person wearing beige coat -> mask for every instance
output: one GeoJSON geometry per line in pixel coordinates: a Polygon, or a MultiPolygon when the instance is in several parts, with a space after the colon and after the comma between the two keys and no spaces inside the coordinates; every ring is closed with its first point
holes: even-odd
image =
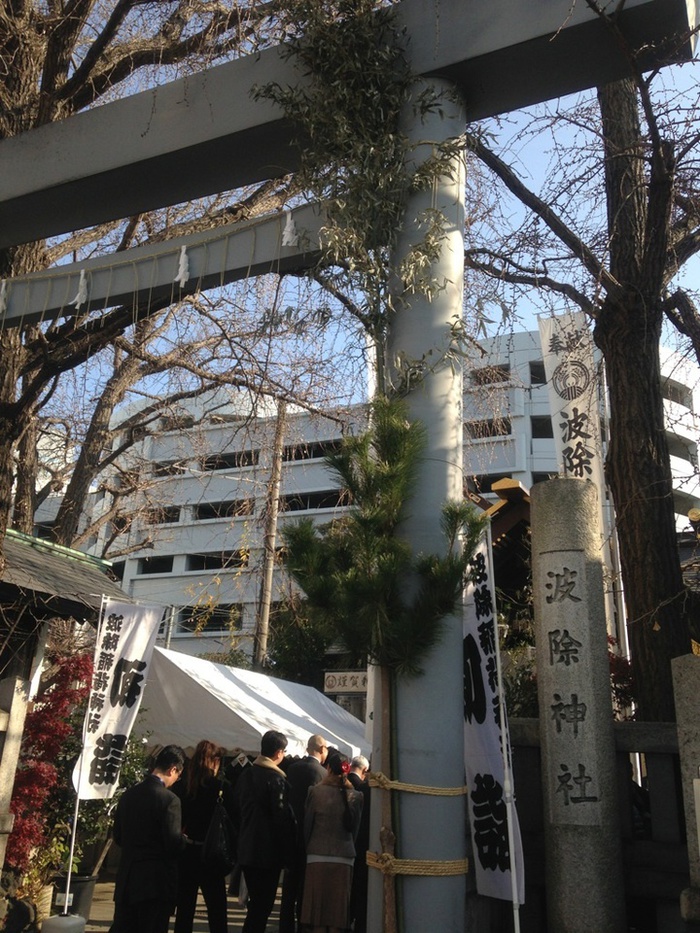
{"type": "Polygon", "coordinates": [[[304,825],[307,864],[301,915],[302,927],[310,933],[340,933],[350,928],[350,896],[355,855],[355,841],[359,828],[363,804],[363,795],[354,790],[346,776],[349,769],[348,761],[336,751],[329,755],[326,763],[327,775],[322,782],[309,789],[305,808],[304,825]]]}

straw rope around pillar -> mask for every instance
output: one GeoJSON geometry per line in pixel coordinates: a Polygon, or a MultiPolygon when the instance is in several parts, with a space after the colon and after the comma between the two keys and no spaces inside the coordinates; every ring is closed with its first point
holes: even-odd
{"type": "Polygon", "coordinates": [[[385,790],[397,790],[405,792],[439,796],[462,796],[468,794],[468,789],[466,785],[454,788],[434,787],[406,783],[389,779],[388,777],[381,772],[370,772],[367,778],[369,785],[378,787],[385,790]]]}
{"type": "MultiPolygon", "coordinates": [[[[369,867],[379,870],[386,876],[406,875],[421,876],[451,876],[468,873],[469,868],[468,858],[442,861],[423,859],[401,859],[386,851],[379,853],[368,851],[366,855],[366,862],[369,867]]],[[[453,787],[435,787],[413,784],[392,780],[381,772],[370,772],[367,778],[369,785],[388,792],[396,791],[436,796],[462,796],[468,793],[467,786],[453,787]]]]}

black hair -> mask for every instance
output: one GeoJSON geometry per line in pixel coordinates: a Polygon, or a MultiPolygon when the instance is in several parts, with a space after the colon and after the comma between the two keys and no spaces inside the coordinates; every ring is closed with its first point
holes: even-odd
{"type": "Polygon", "coordinates": [[[288,742],[287,738],[283,733],[274,730],[270,730],[263,735],[261,741],[261,755],[270,758],[274,757],[277,752],[286,750],[288,742]]]}
{"type": "Polygon", "coordinates": [[[329,772],[340,779],[340,787],[343,797],[344,804],[343,821],[343,826],[346,831],[351,833],[354,828],[353,814],[350,808],[347,792],[347,783],[343,767],[344,763],[347,767],[348,758],[334,748],[329,754],[326,760],[326,767],[329,772]]]}
{"type": "Polygon", "coordinates": [[[186,756],[184,750],[180,747],[176,745],[168,745],[160,750],[155,759],[153,767],[154,769],[165,773],[174,767],[181,772],[184,768],[186,756]]]}

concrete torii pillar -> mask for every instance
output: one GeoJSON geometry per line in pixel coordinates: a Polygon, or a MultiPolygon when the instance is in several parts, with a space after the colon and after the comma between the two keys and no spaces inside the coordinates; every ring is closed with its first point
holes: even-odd
{"type": "MultiPolygon", "coordinates": [[[[0,248],[245,184],[295,169],[297,161],[283,115],[268,103],[253,105],[248,91],[256,84],[300,80],[274,48],[255,58],[242,59],[0,143],[0,248]]],[[[525,4],[510,0],[406,0],[397,7],[410,35],[409,53],[412,69],[443,88],[452,84],[464,94],[466,109],[457,104],[445,118],[430,116],[428,124],[415,123],[412,132],[439,144],[462,131],[466,117],[476,119],[622,76],[627,66],[611,35],[585,3],[556,0],[525,4]]],[[[463,782],[461,627],[451,620],[444,639],[424,662],[425,676],[399,686],[397,714],[399,778],[409,783],[455,787],[463,782]]],[[[410,399],[411,413],[428,427],[430,446],[404,531],[416,552],[440,549],[440,506],[445,499],[462,495],[461,378],[447,365],[438,367],[418,384],[410,399]]],[[[416,359],[446,344],[450,322],[458,323],[462,312],[462,190],[459,179],[439,186],[437,204],[451,221],[448,241],[432,273],[449,287],[431,303],[419,298],[395,317],[389,338],[390,347],[416,359]]],[[[422,797],[402,803],[401,856],[440,861],[458,859],[465,852],[463,799],[438,797],[435,804],[422,797]]],[[[434,876],[404,880],[404,933],[464,930],[464,877],[434,876]]],[[[646,64],[659,64],[652,51],[657,36],[678,35],[689,27],[687,0],[629,0],[621,22],[633,47],[647,49],[646,64]]],[[[410,244],[421,203],[409,205],[402,249],[410,244]]]]}
{"type": "MultiPolygon", "coordinates": [[[[425,368],[407,399],[410,419],[421,422],[427,434],[427,447],[418,471],[416,486],[401,532],[416,552],[444,554],[447,546],[440,527],[441,508],[446,501],[463,499],[462,381],[461,369],[443,356],[454,345],[450,325],[461,320],[463,290],[464,156],[461,152],[451,158],[450,175],[438,179],[431,190],[412,196],[397,247],[397,261],[423,238],[418,219],[429,209],[440,211],[447,223],[440,258],[428,275],[446,286],[431,300],[420,294],[405,299],[390,328],[387,359],[425,360],[425,368]]],[[[397,734],[395,772],[388,776],[403,783],[456,790],[464,786],[462,624],[461,613],[446,620],[442,638],[422,664],[422,675],[398,679],[393,720],[397,734]]],[[[398,792],[397,858],[430,861],[435,872],[445,871],[465,857],[466,797],[398,792]]],[[[463,869],[450,868],[454,874],[402,878],[403,931],[417,933],[430,930],[458,931],[464,928],[466,881],[463,869]]],[[[428,78],[415,90],[439,94],[444,111],[411,116],[404,127],[410,142],[417,147],[411,155],[417,165],[434,154],[434,142],[459,140],[466,121],[464,105],[451,82],[428,78]]],[[[381,932],[377,872],[371,872],[369,933],[381,932]]],[[[372,767],[385,767],[386,759],[375,727],[372,767]]],[[[381,791],[372,797],[372,822],[377,822],[381,791]]]]}

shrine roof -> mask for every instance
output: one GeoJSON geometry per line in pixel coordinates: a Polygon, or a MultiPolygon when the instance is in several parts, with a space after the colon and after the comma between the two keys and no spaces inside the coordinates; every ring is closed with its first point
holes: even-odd
{"type": "Polygon", "coordinates": [[[6,564],[0,578],[3,585],[49,597],[56,597],[94,609],[99,609],[103,595],[126,601],[131,601],[118,584],[108,575],[110,564],[84,553],[8,529],[3,548],[6,564]]]}

